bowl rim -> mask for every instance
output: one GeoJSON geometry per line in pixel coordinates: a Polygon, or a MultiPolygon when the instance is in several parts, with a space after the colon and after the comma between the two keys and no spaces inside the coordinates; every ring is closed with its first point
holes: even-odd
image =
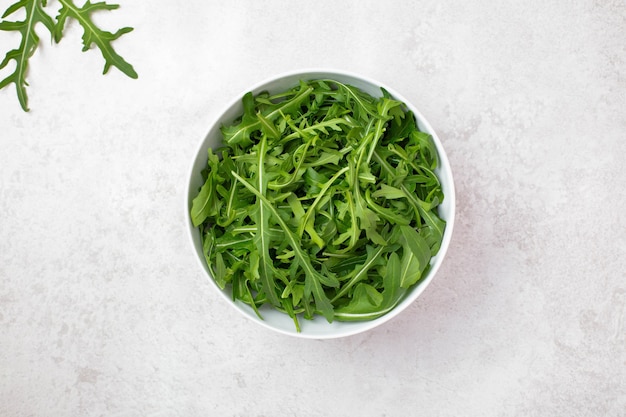
{"type": "Polygon", "coordinates": [[[189,242],[192,247],[196,261],[212,286],[228,304],[245,317],[266,328],[278,333],[294,337],[319,340],[346,337],[364,333],[390,321],[408,308],[425,290],[436,275],[447,254],[453,233],[456,211],[456,194],[452,170],[446,152],[436,132],[417,107],[396,90],[385,83],[359,73],[333,68],[314,67],[296,69],[279,73],[265,78],[244,89],[216,111],[209,121],[208,128],[196,145],[192,160],[187,172],[184,199],[184,220],[189,242]],[[268,321],[247,313],[241,308],[251,308],[241,302],[232,300],[225,290],[220,289],[208,270],[203,258],[198,254],[193,233],[198,229],[191,223],[190,208],[192,191],[191,186],[193,178],[198,175],[196,163],[200,153],[206,146],[210,134],[228,111],[239,104],[246,93],[251,92],[257,94],[267,86],[286,78],[299,77],[310,80],[319,78],[314,74],[322,74],[331,80],[334,76],[351,78],[378,88],[383,88],[395,99],[401,101],[412,111],[421,130],[426,130],[433,138],[438,154],[439,165],[437,171],[444,174],[447,180],[445,198],[449,210],[446,216],[446,226],[440,248],[436,255],[437,259],[428,272],[392,310],[382,316],[375,319],[361,322],[354,322],[362,325],[342,327],[342,331],[333,331],[323,334],[288,331],[271,325],[268,321]]]}

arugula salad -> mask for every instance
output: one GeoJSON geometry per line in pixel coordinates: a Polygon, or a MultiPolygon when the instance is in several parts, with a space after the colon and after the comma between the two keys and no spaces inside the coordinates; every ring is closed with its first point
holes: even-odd
{"type": "Polygon", "coordinates": [[[231,287],[233,299],[249,304],[260,318],[259,308],[266,304],[289,315],[300,332],[299,316],[307,320],[321,314],[328,322],[369,320],[382,316],[393,309],[412,286],[416,285],[428,270],[431,257],[438,253],[446,224],[438,214],[438,207],[445,197],[437,174],[438,154],[432,137],[418,128],[414,114],[382,88],[380,98],[376,98],[353,86],[328,79],[301,82],[287,91],[276,94],[247,94],[242,98],[243,114],[231,124],[221,126],[222,146],[208,152],[208,162],[202,173],[204,183],[193,200],[190,212],[192,222],[201,234],[205,259],[212,276],[220,288],[231,287]]]}

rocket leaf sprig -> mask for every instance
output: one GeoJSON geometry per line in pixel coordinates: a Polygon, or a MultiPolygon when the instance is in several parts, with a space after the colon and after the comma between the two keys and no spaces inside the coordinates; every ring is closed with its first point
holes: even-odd
{"type": "Polygon", "coordinates": [[[17,48],[7,52],[4,58],[0,63],[0,70],[6,67],[11,60],[15,61],[15,68],[13,72],[0,81],[0,89],[14,83],[20,105],[24,111],[29,111],[26,87],[29,85],[26,79],[29,61],[36,51],[39,45],[40,39],[35,30],[35,26],[40,22],[48,30],[55,43],[59,43],[63,36],[67,20],[74,19],[79,23],[83,30],[83,51],[89,50],[94,45],[100,50],[105,61],[103,74],[107,73],[112,65],[131,78],[136,79],[138,75],[132,66],[113,49],[112,42],[134,29],[130,27],[125,27],[114,33],[107,32],[99,28],[92,19],[92,13],[103,10],[116,10],[120,5],[103,2],[92,3],[88,0],[80,7],[72,0],[57,0],[61,7],[54,18],[47,11],[48,4],[47,0],[19,0],[8,8],[4,13],[0,22],[0,31],[18,31],[22,36],[20,44],[17,48]],[[5,19],[23,8],[26,16],[23,21],[10,21],[5,19]]]}

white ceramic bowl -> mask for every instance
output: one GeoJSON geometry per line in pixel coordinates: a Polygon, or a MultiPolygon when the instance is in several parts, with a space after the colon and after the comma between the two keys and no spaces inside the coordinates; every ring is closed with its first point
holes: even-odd
{"type": "Polygon", "coordinates": [[[392,88],[372,79],[359,75],[342,71],[318,69],[296,71],[278,75],[251,87],[235,98],[217,115],[204,139],[200,142],[190,169],[186,191],[185,216],[190,239],[198,260],[210,283],[222,297],[226,304],[230,304],[245,316],[267,328],[285,334],[304,338],[319,339],[326,339],[342,337],[357,334],[374,328],[388,321],[399,314],[415,301],[433,279],[443,261],[451,239],[455,213],[455,194],[452,174],[446,154],[436,133],[415,106],[392,88]],[[220,289],[211,276],[202,252],[202,245],[199,230],[193,226],[189,215],[192,201],[202,184],[201,170],[207,165],[207,149],[218,147],[221,141],[220,126],[231,122],[243,113],[241,100],[244,94],[250,91],[256,94],[262,91],[277,93],[287,90],[297,85],[300,80],[320,79],[331,79],[354,86],[375,97],[381,97],[381,87],[387,90],[394,98],[403,102],[414,113],[420,130],[431,134],[438,150],[440,164],[436,172],[441,182],[445,198],[439,209],[439,214],[447,223],[440,250],[436,256],[431,259],[431,268],[423,278],[408,292],[406,296],[392,311],[377,319],[359,322],[338,322],[328,323],[324,317],[318,315],[312,320],[300,319],[301,333],[296,331],[293,321],[287,314],[274,310],[269,307],[259,309],[264,319],[259,319],[253,310],[247,305],[239,301],[233,302],[230,291],[220,289]]]}

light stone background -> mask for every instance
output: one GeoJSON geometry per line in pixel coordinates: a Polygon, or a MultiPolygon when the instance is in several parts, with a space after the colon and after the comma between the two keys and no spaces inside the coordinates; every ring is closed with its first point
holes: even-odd
{"type": "MultiPolygon", "coordinates": [[[[99,51],[80,52],[81,29],[73,23],[60,45],[52,45],[41,27],[42,46],[32,60],[29,75],[31,113],[20,111],[13,87],[0,91],[0,416],[531,416],[626,416],[626,3],[622,1],[314,1],[122,1],[119,11],[98,14],[97,21],[111,31],[127,24],[136,28],[114,44],[141,76],[131,81],[114,68],[104,77],[99,51]],[[183,210],[185,181],[194,152],[217,111],[247,87],[277,73],[306,67],[327,67],[363,73],[395,88],[416,104],[439,133],[453,166],[457,191],[457,223],[448,256],[437,277],[414,305],[390,322],[366,334],[329,341],[302,340],[269,332],[225,305],[208,284],[187,240],[183,210]]],[[[0,53],[18,45],[19,37],[0,31],[0,53]]],[[[0,9],[5,10],[13,1],[1,0],[0,9]]]]}

